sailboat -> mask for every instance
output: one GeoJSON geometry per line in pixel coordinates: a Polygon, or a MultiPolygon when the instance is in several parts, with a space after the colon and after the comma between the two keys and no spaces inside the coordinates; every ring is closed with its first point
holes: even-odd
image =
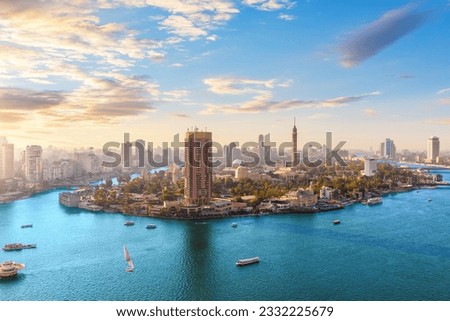
{"type": "Polygon", "coordinates": [[[134,270],[134,265],[132,260],[125,245],[124,246],[124,255],[126,262],[127,260],[128,265],[125,269],[126,272],[133,272],[134,270]]]}

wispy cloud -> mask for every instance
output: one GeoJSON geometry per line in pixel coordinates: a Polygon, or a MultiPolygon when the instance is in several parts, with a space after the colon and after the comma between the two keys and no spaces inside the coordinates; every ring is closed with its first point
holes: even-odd
{"type": "Polygon", "coordinates": [[[440,90],[436,93],[438,94],[441,95],[439,94],[444,94],[450,92],[450,88],[445,88],[440,90]]]}
{"type": "Polygon", "coordinates": [[[314,114],[308,117],[308,119],[315,120],[320,120],[330,118],[331,116],[330,114],[322,113],[316,113],[318,114],[314,114]]]}
{"type": "Polygon", "coordinates": [[[293,109],[319,109],[334,108],[348,105],[349,104],[360,101],[367,97],[378,95],[381,93],[375,92],[366,94],[351,96],[342,96],[334,98],[319,100],[301,100],[297,99],[277,101],[273,100],[273,96],[272,92],[264,92],[248,100],[240,103],[228,104],[206,104],[206,109],[201,112],[203,114],[216,114],[220,113],[231,114],[236,114],[240,113],[245,114],[254,114],[262,112],[274,112],[293,109]]]}
{"type": "Polygon", "coordinates": [[[278,18],[282,20],[291,21],[295,19],[295,16],[287,14],[281,13],[278,16],[278,18]]]}
{"type": "MultiPolygon", "coordinates": [[[[241,95],[251,93],[265,93],[268,89],[272,89],[277,85],[277,81],[275,79],[263,80],[259,80],[244,78],[222,77],[216,78],[208,78],[203,80],[204,84],[206,84],[209,88],[208,90],[216,94],[225,95],[241,95]]],[[[291,85],[287,82],[281,84],[281,86],[287,86],[291,85]]]]}
{"type": "Polygon", "coordinates": [[[430,18],[431,14],[429,11],[419,11],[417,4],[412,3],[400,8],[392,10],[387,12],[378,19],[370,23],[355,31],[346,37],[340,46],[341,56],[341,64],[345,67],[352,67],[361,63],[365,60],[375,55],[401,38],[407,35],[425,23],[430,18]]]}
{"type": "Polygon", "coordinates": [[[259,10],[268,11],[272,11],[282,9],[287,9],[291,8],[295,5],[295,1],[285,0],[244,0],[243,2],[245,5],[253,7],[258,9],[259,10]]]}
{"type": "Polygon", "coordinates": [[[178,118],[186,119],[191,117],[190,116],[186,114],[180,113],[171,113],[171,116],[178,118]]]}
{"type": "Polygon", "coordinates": [[[444,118],[440,119],[434,119],[426,120],[425,122],[426,124],[439,125],[450,125],[450,118],[444,118]]]}

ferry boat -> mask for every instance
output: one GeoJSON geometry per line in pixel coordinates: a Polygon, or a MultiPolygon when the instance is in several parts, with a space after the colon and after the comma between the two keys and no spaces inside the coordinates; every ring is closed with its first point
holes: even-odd
{"type": "Polygon", "coordinates": [[[383,201],[381,197],[372,197],[367,200],[366,205],[374,205],[381,204],[383,201]]]}
{"type": "Polygon", "coordinates": [[[134,222],[132,221],[127,221],[123,224],[126,226],[133,226],[134,224],[134,222]]]}
{"type": "Polygon", "coordinates": [[[238,226],[237,223],[233,223],[229,226],[233,227],[237,227],[238,226]]]}
{"type": "Polygon", "coordinates": [[[12,261],[4,261],[6,262],[0,263],[0,278],[6,278],[16,276],[18,271],[24,268],[26,266],[25,265],[20,263],[16,263],[12,261]]]}
{"type": "Polygon", "coordinates": [[[237,261],[236,264],[238,266],[243,266],[251,264],[258,263],[259,261],[259,257],[255,257],[251,258],[243,259],[237,261]]]}
{"type": "Polygon", "coordinates": [[[33,226],[33,224],[25,224],[20,227],[22,228],[32,228],[33,226]]]}
{"type": "Polygon", "coordinates": [[[341,223],[340,220],[334,220],[333,223],[335,225],[337,225],[341,223]]]}
{"type": "Polygon", "coordinates": [[[148,229],[155,229],[157,226],[154,224],[149,224],[145,227],[148,229]]]}
{"type": "Polygon", "coordinates": [[[13,243],[9,244],[5,244],[3,248],[4,251],[15,251],[25,249],[30,249],[35,248],[38,246],[35,244],[26,244],[16,243],[13,243]]]}

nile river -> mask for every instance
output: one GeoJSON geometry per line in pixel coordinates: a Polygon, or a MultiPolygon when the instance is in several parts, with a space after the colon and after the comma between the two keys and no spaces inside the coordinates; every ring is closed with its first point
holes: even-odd
{"type": "MultiPolygon", "coordinates": [[[[450,300],[450,187],[385,196],[383,204],[370,207],[358,204],[339,211],[308,215],[289,214],[212,220],[203,223],[139,217],[134,217],[135,226],[127,227],[122,223],[131,218],[118,214],[92,213],[77,209],[68,209],[58,204],[58,190],[37,195],[31,198],[0,206],[0,244],[17,242],[26,243],[37,243],[37,248],[13,252],[0,251],[0,261],[11,260],[27,264],[16,279],[0,280],[0,300],[248,300],[450,300]],[[122,248],[126,244],[135,265],[134,273],[126,273],[122,248]],[[259,256],[261,260],[259,264],[242,267],[234,266],[237,259],[259,256]],[[149,230],[144,227],[150,223],[158,225],[156,229],[149,230]],[[21,224],[33,223],[33,228],[22,229],[21,224]],[[331,224],[334,219],[342,220],[340,225],[331,224]],[[229,227],[232,222],[239,224],[236,228],[229,227]]],[[[450,172],[443,170],[444,180],[450,180],[450,172]]]]}

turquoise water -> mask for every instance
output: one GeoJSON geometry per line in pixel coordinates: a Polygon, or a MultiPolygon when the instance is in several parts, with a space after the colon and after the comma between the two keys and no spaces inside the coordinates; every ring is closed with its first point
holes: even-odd
{"type": "MultiPolygon", "coordinates": [[[[16,242],[37,244],[39,248],[14,252],[0,251],[0,261],[11,260],[27,264],[16,279],[0,280],[0,300],[285,300],[450,300],[450,187],[385,196],[383,204],[371,207],[358,204],[339,211],[310,215],[278,215],[211,220],[202,225],[192,222],[136,217],[134,226],[126,227],[122,224],[130,217],[117,214],[95,214],[76,209],[68,209],[58,204],[58,191],[47,192],[28,199],[0,206],[0,244],[16,242]],[[122,248],[125,243],[135,264],[135,272],[126,274],[122,248]],[[259,255],[261,263],[243,267],[235,267],[237,259],[259,255]],[[149,230],[144,227],[152,222],[157,225],[157,229],[149,230]],[[33,222],[33,228],[21,229],[20,225],[33,222]],[[334,219],[341,219],[341,225],[332,225],[334,219]],[[238,223],[237,229],[229,227],[232,222],[238,223]]],[[[442,172],[445,180],[450,180],[450,172],[442,172]]]]}

